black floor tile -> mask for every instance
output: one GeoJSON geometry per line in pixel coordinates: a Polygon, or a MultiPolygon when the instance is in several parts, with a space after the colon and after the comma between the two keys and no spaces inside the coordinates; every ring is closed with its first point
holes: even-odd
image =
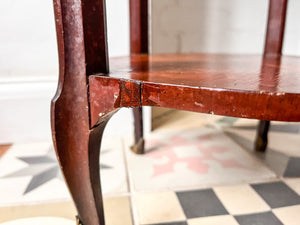
{"type": "Polygon", "coordinates": [[[263,212],[265,213],[252,214],[237,216],[235,216],[235,218],[238,222],[241,225],[283,225],[277,217],[271,212],[263,212]]]}
{"type": "Polygon", "coordinates": [[[220,215],[224,215],[228,214],[227,210],[224,207],[213,191],[212,189],[207,189],[203,190],[189,191],[181,192],[177,192],[177,196],[179,200],[187,218],[205,217],[210,216],[220,215]]]}
{"type": "Polygon", "coordinates": [[[300,177],[300,158],[292,157],[291,157],[288,162],[288,164],[283,176],[286,177],[300,177]]]}
{"type": "Polygon", "coordinates": [[[270,182],[272,183],[267,183],[253,184],[251,185],[254,190],[268,203],[271,208],[275,208],[289,206],[300,204],[300,196],[285,184],[286,183],[280,182],[270,182]]]}
{"type": "Polygon", "coordinates": [[[255,154],[262,160],[263,160],[265,164],[279,176],[282,177],[286,169],[289,159],[290,158],[286,155],[280,152],[272,150],[273,149],[268,148],[265,153],[262,153],[260,154],[256,152],[255,154]]]}

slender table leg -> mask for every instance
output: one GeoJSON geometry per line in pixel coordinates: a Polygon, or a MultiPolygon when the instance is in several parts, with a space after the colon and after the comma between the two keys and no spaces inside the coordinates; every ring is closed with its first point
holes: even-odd
{"type": "Polygon", "coordinates": [[[138,108],[133,108],[134,121],[135,135],[135,142],[133,146],[131,147],[132,151],[136,153],[137,154],[144,154],[144,146],[143,127],[143,114],[142,107],[136,107],[138,108]]]}
{"type": "Polygon", "coordinates": [[[268,133],[270,125],[270,121],[260,121],[258,127],[257,131],[257,135],[255,143],[255,150],[261,152],[265,152],[267,147],[268,141],[268,133]]]}

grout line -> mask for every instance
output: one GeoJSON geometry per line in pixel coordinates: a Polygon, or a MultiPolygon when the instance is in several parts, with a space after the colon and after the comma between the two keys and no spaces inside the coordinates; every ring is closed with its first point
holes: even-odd
{"type": "Polygon", "coordinates": [[[299,192],[295,190],[296,188],[291,185],[286,181],[289,179],[300,179],[298,178],[287,178],[287,179],[283,177],[281,177],[280,180],[282,182],[285,184],[291,189],[298,195],[300,196],[298,193],[299,192]]]}
{"type": "Polygon", "coordinates": [[[125,168],[127,183],[128,193],[129,191],[130,208],[132,220],[133,225],[138,225],[138,220],[137,209],[134,203],[133,198],[133,183],[131,175],[129,169],[126,153],[127,149],[126,147],[127,147],[125,143],[124,137],[120,140],[122,140],[123,151],[123,155],[125,168]]]}
{"type": "Polygon", "coordinates": [[[127,184],[127,189],[130,196],[131,190],[129,176],[128,162],[127,162],[125,145],[124,140],[125,139],[121,138],[122,148],[122,154],[124,162],[125,171],[127,184]]]}

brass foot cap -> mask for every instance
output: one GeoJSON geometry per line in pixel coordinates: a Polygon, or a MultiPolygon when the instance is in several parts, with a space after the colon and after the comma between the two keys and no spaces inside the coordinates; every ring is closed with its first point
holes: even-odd
{"type": "Polygon", "coordinates": [[[144,154],[144,139],[142,138],[140,138],[139,141],[132,146],[131,145],[131,150],[136,154],[144,154]]]}
{"type": "Polygon", "coordinates": [[[255,150],[258,152],[265,152],[267,147],[267,140],[263,140],[262,138],[257,138],[256,142],[255,143],[255,150]]]}

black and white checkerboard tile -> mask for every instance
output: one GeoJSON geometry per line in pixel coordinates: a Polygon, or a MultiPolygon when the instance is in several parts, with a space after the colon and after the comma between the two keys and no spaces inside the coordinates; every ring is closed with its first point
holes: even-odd
{"type": "Polygon", "coordinates": [[[174,194],[167,192],[163,194],[144,194],[147,196],[137,196],[136,204],[138,208],[139,224],[172,225],[252,225],[293,225],[300,224],[300,195],[283,181],[272,181],[270,182],[217,187],[205,189],[174,192],[174,194]],[[148,209],[147,204],[151,203],[160,207],[148,209]]]}
{"type": "MultiPolygon", "coordinates": [[[[156,135],[158,143],[153,143],[167,151],[157,149],[143,156],[131,155],[130,151],[123,147],[123,141],[108,141],[101,156],[102,182],[104,193],[113,193],[114,199],[110,203],[105,205],[106,218],[109,225],[240,225],[300,225],[300,151],[299,124],[287,123],[272,123],[269,135],[269,148],[265,154],[253,152],[253,145],[255,137],[257,121],[224,117],[214,122],[222,129],[216,129],[212,126],[205,126],[196,130],[179,131],[175,138],[168,140],[162,131],[156,135]],[[211,153],[207,159],[201,161],[203,165],[209,164],[207,177],[212,180],[202,179],[206,176],[195,166],[190,172],[186,166],[189,161],[192,166],[195,158],[198,166],[206,149],[211,153]],[[226,162],[236,167],[232,168],[222,167],[224,171],[218,170],[220,162],[226,162]],[[153,177],[152,164],[156,166],[157,172],[153,177]],[[202,135],[209,131],[214,135],[202,135]],[[235,166],[246,162],[247,166],[235,166]],[[227,162],[229,155],[234,161],[227,162]],[[249,169],[255,176],[249,176],[249,169]],[[145,178],[145,173],[149,177],[148,182],[145,178]],[[225,168],[233,170],[226,172],[225,168]],[[129,218],[125,221],[125,215],[129,218]],[[169,149],[174,147],[173,152],[169,149]]],[[[10,147],[1,158],[0,163],[0,214],[10,218],[22,218],[24,213],[23,205],[39,201],[46,202],[62,199],[69,198],[67,190],[59,172],[53,149],[49,150],[50,143],[30,143],[28,144],[17,144],[10,147]],[[12,204],[16,205],[17,209],[9,208],[12,204]]],[[[53,211],[51,206],[47,206],[42,213],[35,209],[29,210],[37,212],[35,216],[48,215],[53,211]]],[[[52,216],[61,215],[55,211],[52,216]]],[[[70,219],[75,215],[72,211],[70,219]]]]}

